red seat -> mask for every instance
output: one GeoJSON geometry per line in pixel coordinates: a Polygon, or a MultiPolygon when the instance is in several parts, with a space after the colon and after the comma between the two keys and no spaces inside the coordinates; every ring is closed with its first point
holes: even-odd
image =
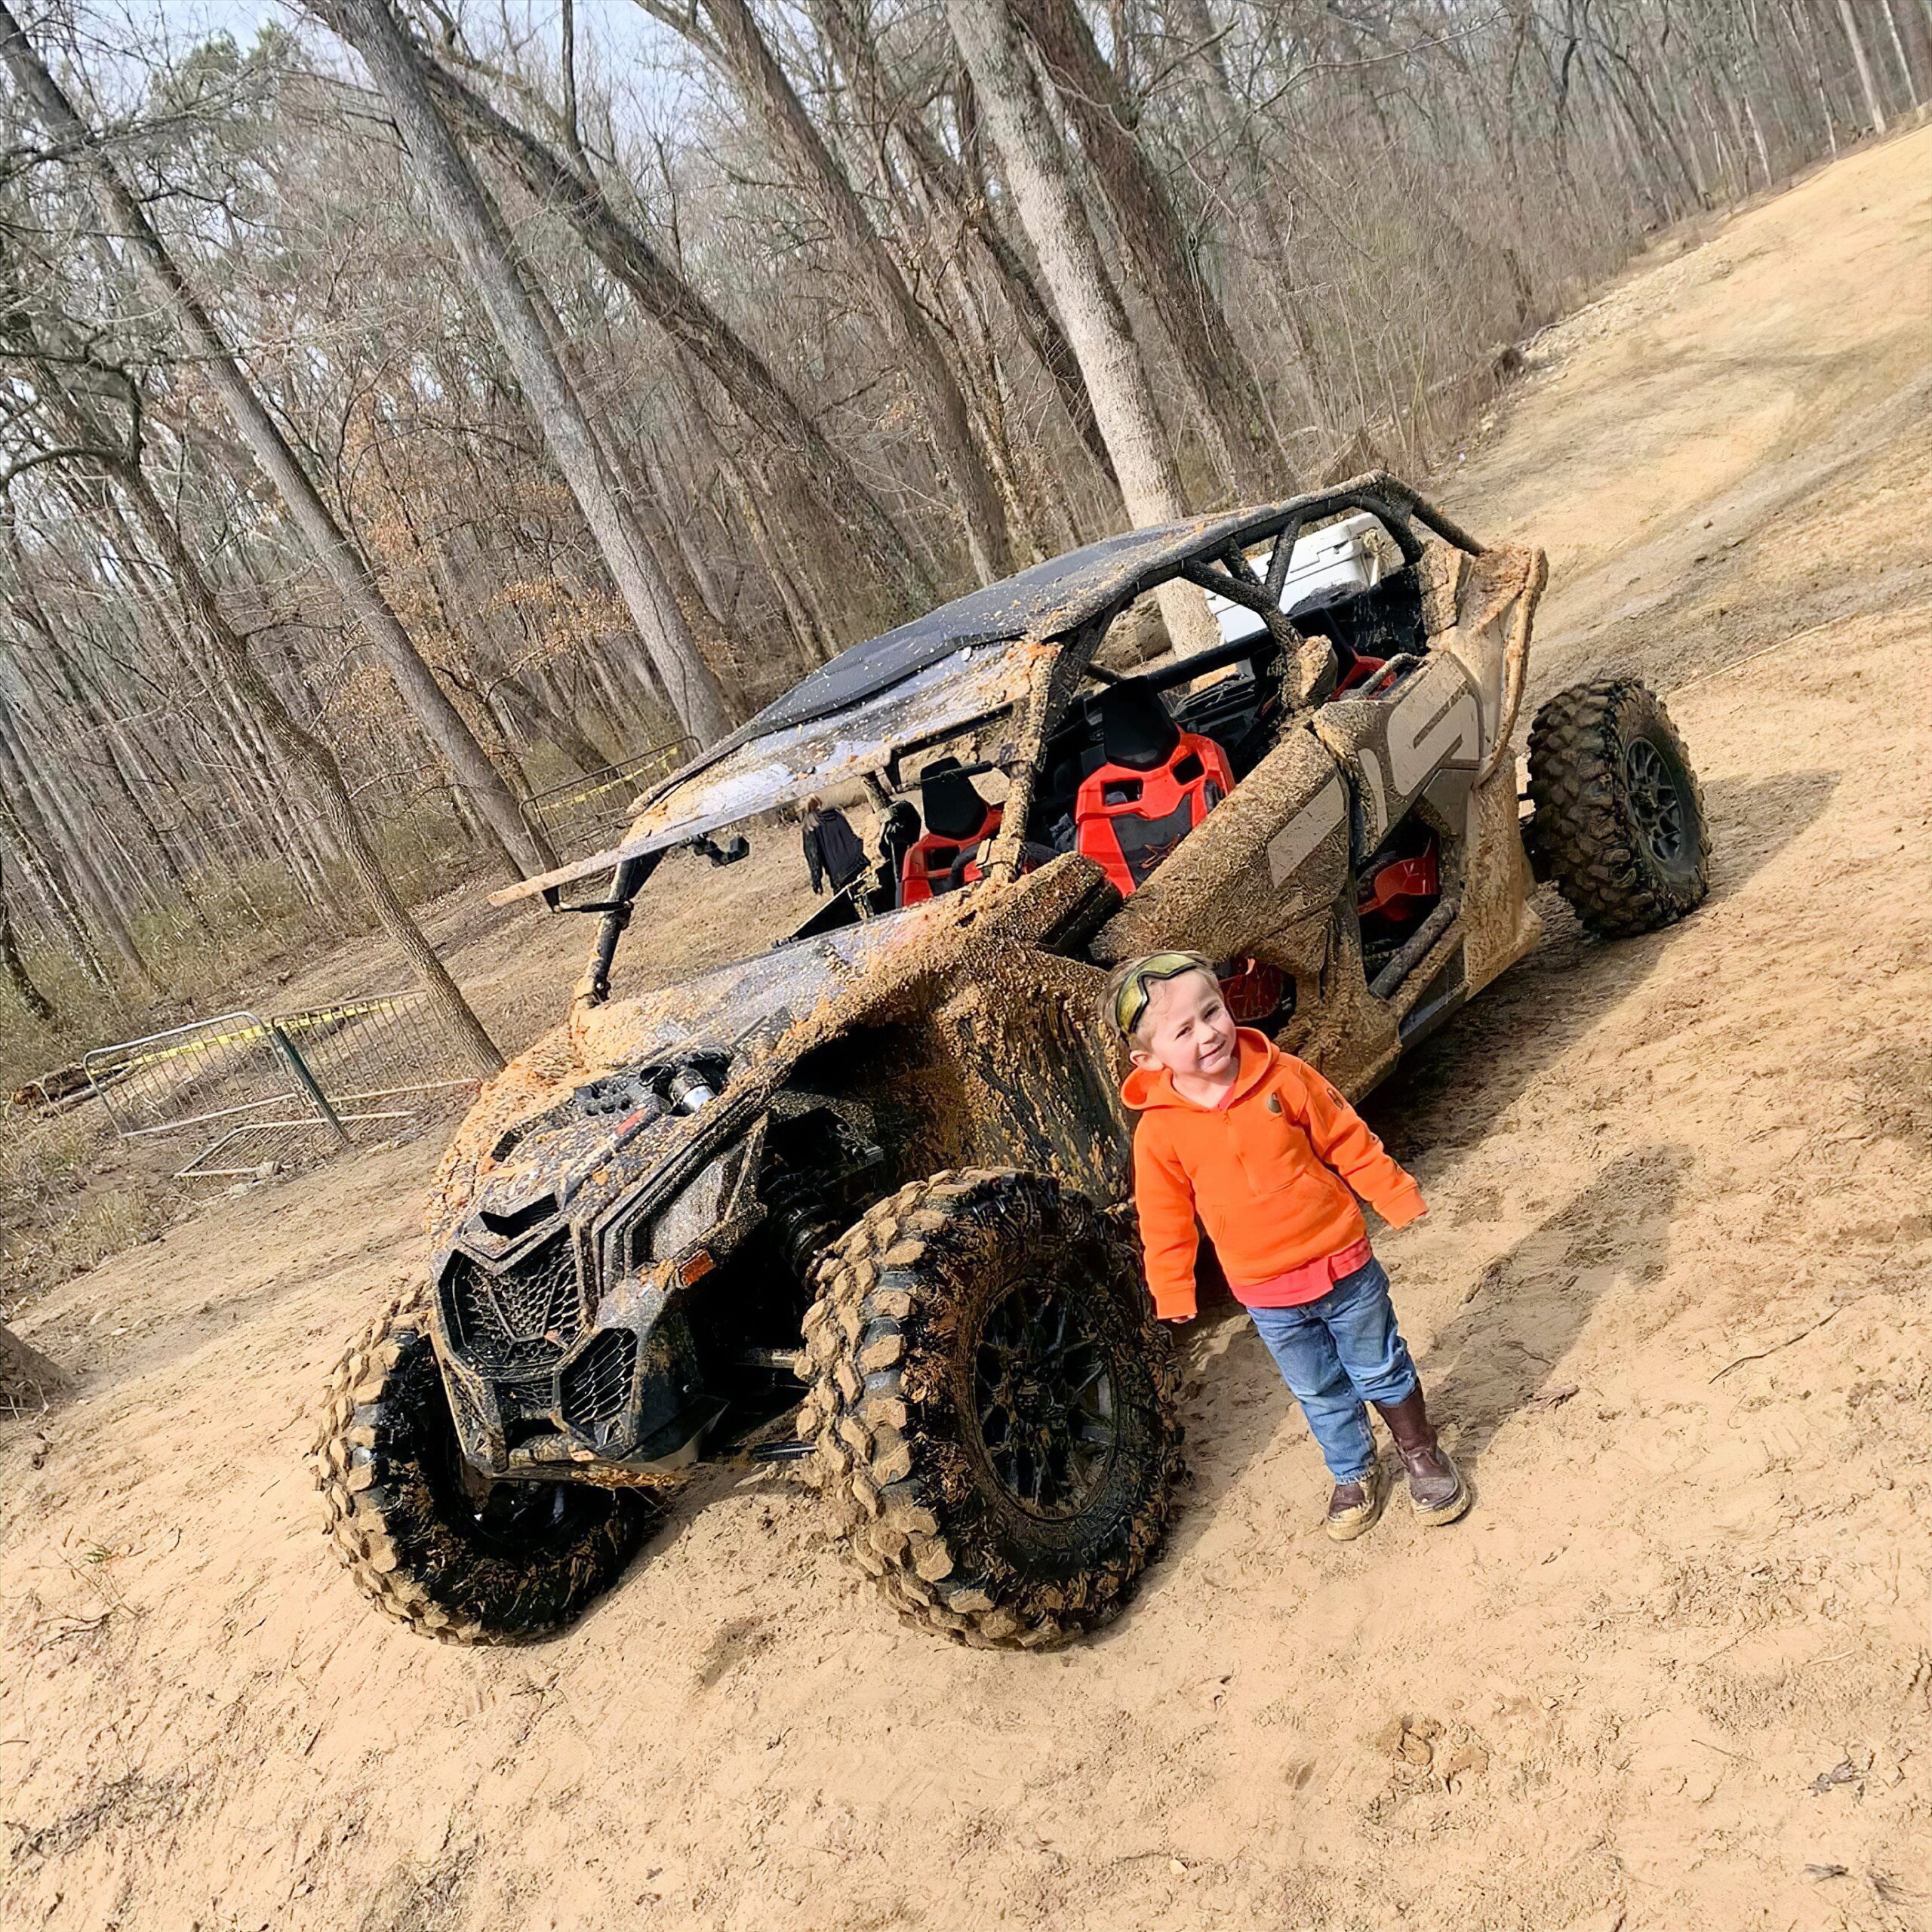
{"type": "Polygon", "coordinates": [[[1365,918],[1378,914],[1398,921],[1417,914],[1438,900],[1441,891],[1438,852],[1432,837],[1422,852],[1410,857],[1392,860],[1383,864],[1364,884],[1358,900],[1358,915],[1365,918]]]}
{"type": "Polygon", "coordinates": [[[1076,850],[1102,865],[1119,891],[1129,895],[1233,788],[1234,780],[1226,753],[1213,740],[1192,733],[1177,733],[1173,746],[1159,761],[1146,768],[1117,762],[1102,765],[1081,782],[1075,801],[1076,850]]]}
{"type": "Polygon", "coordinates": [[[982,871],[975,858],[969,856],[962,868],[959,863],[962,853],[971,854],[999,829],[1004,815],[1001,807],[989,805],[978,829],[965,838],[948,837],[931,831],[923,835],[906,852],[901,868],[900,903],[903,906],[923,902],[980,878],[982,871]]]}

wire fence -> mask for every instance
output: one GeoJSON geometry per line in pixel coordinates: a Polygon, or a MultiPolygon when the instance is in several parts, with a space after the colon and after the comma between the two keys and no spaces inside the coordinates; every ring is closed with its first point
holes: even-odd
{"type": "Polygon", "coordinates": [[[629,821],[631,805],[639,792],[686,761],[698,749],[696,739],[681,736],[588,774],[532,795],[523,805],[527,823],[549,839],[561,862],[586,855],[606,843],[629,821]]]}
{"type": "Polygon", "coordinates": [[[122,1140],[174,1137],[202,1143],[176,1178],[248,1177],[324,1155],[367,1135],[368,1126],[402,1122],[475,1087],[473,1078],[452,1072],[450,1054],[419,991],[263,1016],[242,1010],[90,1051],[82,1061],[88,1081],[122,1140]]]}

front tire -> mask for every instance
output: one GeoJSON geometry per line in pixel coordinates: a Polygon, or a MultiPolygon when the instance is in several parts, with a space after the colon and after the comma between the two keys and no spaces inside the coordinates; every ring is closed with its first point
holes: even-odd
{"type": "Polygon", "coordinates": [[[975,1646],[1041,1647],[1097,1626],[1118,1612],[1160,1543],[1180,1466],[1177,1373],[1128,1242],[1091,1200],[1035,1173],[977,1170],[914,1183],[869,1212],[820,1264],[820,1294],[804,1326],[811,1392],[800,1413],[800,1434],[815,1443],[814,1475],[851,1553],[906,1620],[975,1646]]]}
{"type": "Polygon", "coordinates": [[[1530,735],[1531,795],[1534,805],[1531,835],[1537,856],[1584,925],[1606,937],[1630,937],[1672,924],[1700,905],[1708,893],[1708,850],[1701,792],[1684,746],[1660,699],[1638,678],[1617,677],[1574,686],[1554,696],[1540,709],[1530,735]]]}
{"type": "Polygon", "coordinates": [[[643,1498],[579,1484],[499,1484],[480,1490],[466,1473],[419,1294],[411,1294],[386,1308],[349,1349],[331,1377],[312,1464],[331,1546],[359,1589],[379,1611],[422,1634],[456,1644],[512,1644],[538,1639],[567,1626],[615,1581],[641,1538],[650,1515],[643,1498]]]}

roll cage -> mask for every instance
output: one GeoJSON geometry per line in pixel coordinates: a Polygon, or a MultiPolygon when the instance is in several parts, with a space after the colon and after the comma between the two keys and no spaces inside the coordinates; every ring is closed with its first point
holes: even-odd
{"type": "MultiPolygon", "coordinates": [[[[1321,703],[1335,689],[1335,672],[1301,662],[1310,635],[1297,624],[1291,578],[1298,540],[1352,512],[1372,516],[1399,552],[1401,565],[1368,590],[1321,605],[1320,631],[1338,651],[1357,657],[1422,650],[1420,528],[1473,557],[1486,547],[1398,479],[1380,471],[1275,504],[1109,539],[980,590],[842,655],[639,800],[631,834],[615,848],[492,896],[497,903],[539,893],[550,909],[594,913],[601,920],[583,993],[592,1004],[608,996],[611,964],[637,895],[666,851],[683,845],[721,864],[737,854],[711,835],[734,821],[729,811],[698,817],[690,835],[676,836],[677,804],[728,762],[771,746],[778,781],[746,796],[739,821],[794,803],[809,792],[860,777],[881,800],[916,790],[918,765],[941,747],[1010,724],[1013,734],[995,755],[963,764],[968,773],[1000,770],[1009,780],[1008,815],[1019,814],[1029,842],[1044,842],[1094,737],[1091,696],[1082,686],[1119,677],[1094,661],[1110,627],[1139,598],[1178,577],[1259,623],[1253,633],[1136,675],[1164,694],[1190,683],[1199,687],[1172,708],[1180,722],[1223,743],[1239,778],[1265,749],[1281,713],[1321,703]],[[863,745],[836,740],[840,760],[783,767],[777,747],[816,725],[824,736],[845,711],[886,708],[900,690],[921,694],[930,724],[863,745]],[[599,898],[566,905],[562,889],[608,866],[608,886],[599,898]],[[971,663],[954,688],[960,703],[944,705],[949,653],[971,663]],[[1201,679],[1246,666],[1220,688],[1201,679]]],[[[1022,847],[1009,844],[986,868],[988,880],[1010,879],[1023,861],[1022,847]]],[[[789,938],[845,924],[834,902],[789,938]]]]}

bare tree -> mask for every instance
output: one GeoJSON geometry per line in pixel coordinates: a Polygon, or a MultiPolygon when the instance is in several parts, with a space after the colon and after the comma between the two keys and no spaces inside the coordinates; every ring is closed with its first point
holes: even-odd
{"type": "Polygon", "coordinates": [[[832,53],[854,82],[878,103],[891,132],[904,146],[912,168],[934,197],[983,248],[1028,348],[1051,379],[1070,423],[1110,485],[1118,486],[1075,356],[1057,316],[1039,291],[1033,273],[993,214],[988,198],[970,182],[966,170],[885,70],[881,54],[845,0],[814,0],[814,13],[832,53]]]}
{"type": "Polygon", "coordinates": [[[1074,0],[1014,0],[1012,13],[1036,49],[1079,139],[1081,150],[1110,210],[1128,265],[1173,350],[1180,375],[1190,392],[1195,418],[1225,484],[1237,495],[1281,492],[1281,454],[1273,447],[1254,377],[1214,291],[1193,258],[1171,195],[1137,136],[1134,112],[1074,0]]]}
{"type": "Polygon", "coordinates": [[[416,51],[386,0],[319,0],[325,19],[362,55],[414,162],[420,182],[466,269],[567,481],[582,510],[681,724],[703,744],[723,736],[731,722],[715,675],[703,661],[655,555],[610,473],[583,408],[522,281],[497,212],[438,112],[416,51]]]}
{"type": "Polygon", "coordinates": [[[429,671],[384,598],[359,552],[340,528],[284,434],[231,352],[211,315],[89,128],[35,51],[4,0],[0,0],[0,53],[23,94],[67,158],[88,170],[114,237],[131,246],[137,260],[179,318],[183,333],[251,452],[272,481],[316,559],[372,640],[410,705],[430,733],[491,829],[509,869],[541,870],[555,858],[527,824],[514,797],[429,671]]]}
{"type": "Polygon", "coordinates": [[[1865,106],[1875,132],[1881,134],[1886,131],[1887,121],[1872,68],[1850,0],[1838,0],[1838,11],[1855,63],[1865,106]]]}
{"type": "Polygon", "coordinates": [[[1002,575],[1012,566],[1013,545],[996,482],[973,433],[970,411],[955,371],[900,269],[769,45],[746,0],[691,0],[691,11],[681,11],[663,0],[638,0],[726,69],[780,155],[803,181],[823,214],[841,254],[859,278],[863,291],[904,362],[908,382],[918,396],[949,489],[954,493],[974,568],[983,580],[1002,575]]]}
{"type": "Polygon", "coordinates": [[[16,366],[30,374],[39,403],[62,441],[15,463],[5,481],[10,485],[31,462],[60,461],[84,464],[112,478],[176,586],[215,669],[235,691],[319,808],[334,844],[372,906],[381,927],[416,974],[451,1041],[481,1077],[501,1070],[503,1058],[395,889],[361,823],[334,756],[326,745],[297,723],[260,671],[223,610],[208,577],[143,469],[142,391],[136,377],[100,362],[88,349],[58,346],[46,342],[10,272],[0,317],[0,344],[16,366]],[[76,374],[118,391],[127,404],[128,427],[123,436],[112,435],[101,401],[78,385],[76,374]]]}
{"type": "Polygon", "coordinates": [[[896,579],[900,595],[931,596],[931,580],[879,501],[756,351],[660,253],[639,228],[621,217],[587,166],[560,155],[426,53],[422,68],[440,101],[455,118],[512,171],[539,203],[569,222],[595,255],[676,341],[700,363],[747,419],[780,447],[795,453],[811,481],[823,491],[836,534],[849,529],[863,555],[869,549],[896,579]]]}
{"type": "MultiPolygon", "coordinates": [[[[948,0],[948,20],[972,79],[1020,215],[1079,358],[1130,514],[1138,525],[1174,521],[1186,513],[1183,489],[1126,312],[1106,272],[1106,265],[1004,0],[948,0]]],[[[1196,592],[1176,583],[1163,589],[1162,612],[1177,646],[1183,651],[1208,648],[1219,633],[1196,592]]]]}
{"type": "Polygon", "coordinates": [[[118,998],[114,981],[92,930],[83,918],[67,881],[57,870],[58,848],[15,760],[6,736],[0,733],[0,829],[38,890],[45,909],[69,952],[94,984],[111,1000],[118,998]]]}
{"type": "Polygon", "coordinates": [[[0,858],[0,970],[3,970],[7,983],[31,1019],[45,1023],[55,1017],[54,1005],[29,974],[18,949],[14,925],[11,906],[4,878],[4,858],[0,858]]]}

